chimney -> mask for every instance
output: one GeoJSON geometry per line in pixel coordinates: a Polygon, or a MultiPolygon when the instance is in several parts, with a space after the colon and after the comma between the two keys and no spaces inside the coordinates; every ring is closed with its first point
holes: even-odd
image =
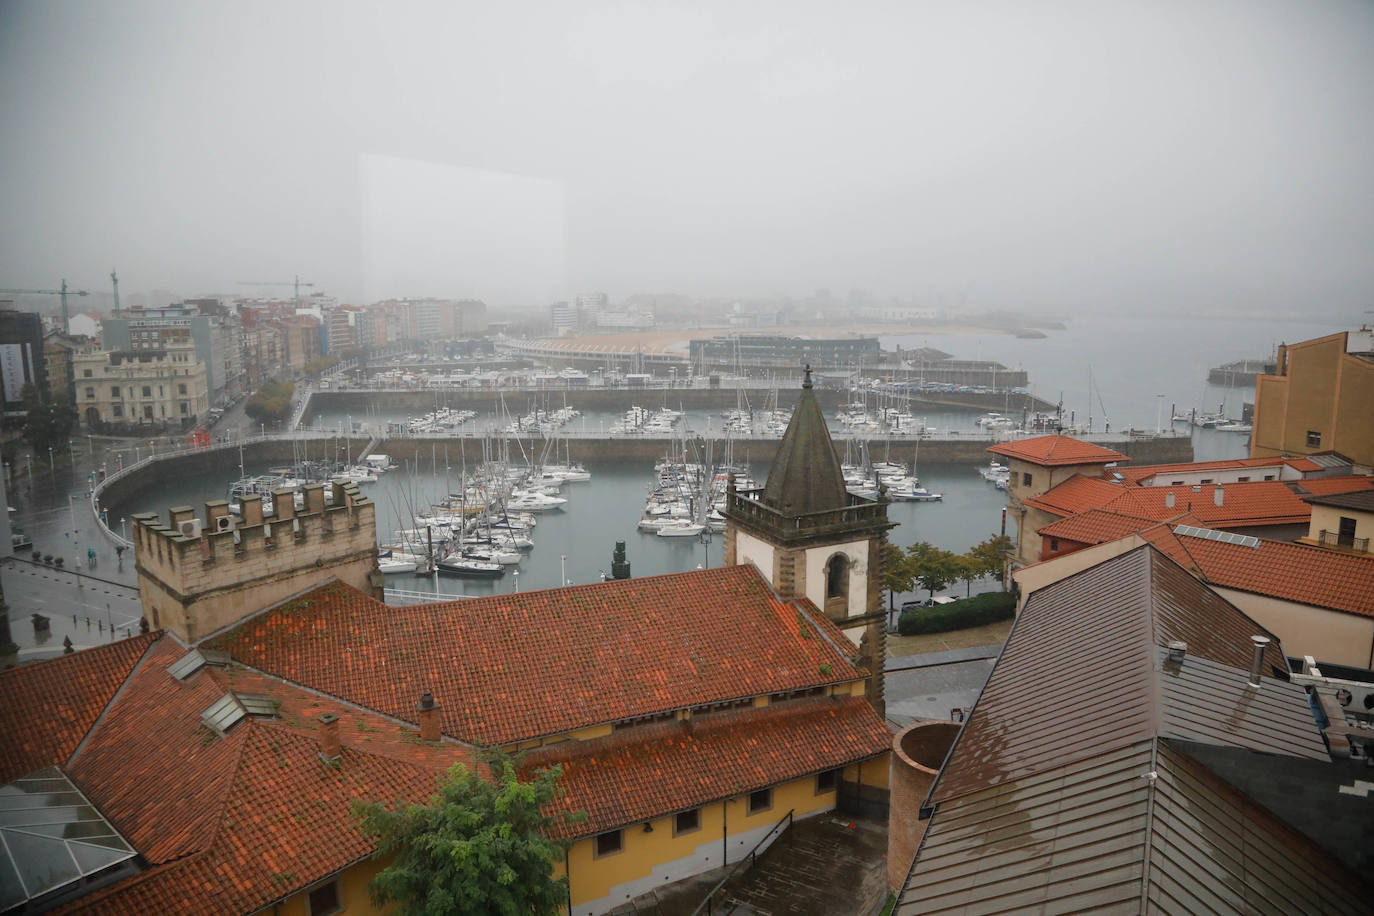
{"type": "Polygon", "coordinates": [[[1222,485],[1216,485],[1214,493],[1214,504],[1219,507],[1224,506],[1224,489],[1222,485]]]}
{"type": "Polygon", "coordinates": [[[1171,490],[1170,492],[1166,493],[1164,503],[1167,508],[1173,508],[1176,502],[1175,495],[1171,490]]]}
{"type": "Polygon", "coordinates": [[[426,691],[421,699],[418,708],[418,715],[421,740],[429,742],[438,742],[441,736],[440,717],[440,705],[434,698],[431,692],[426,691]]]}
{"type": "Polygon", "coordinates": [[[338,717],[331,713],[324,713],[319,718],[321,732],[320,737],[320,757],[327,763],[333,763],[341,757],[341,746],[339,734],[338,717]]]}
{"type": "Polygon", "coordinates": [[[1270,640],[1266,637],[1256,635],[1251,637],[1253,652],[1249,675],[1248,685],[1257,688],[1261,687],[1261,674],[1264,652],[1270,640]]]}

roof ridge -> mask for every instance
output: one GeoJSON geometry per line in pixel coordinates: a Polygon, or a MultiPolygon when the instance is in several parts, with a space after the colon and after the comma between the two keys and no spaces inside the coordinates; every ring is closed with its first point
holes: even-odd
{"type": "MultiPolygon", "coordinates": [[[[157,635],[148,641],[139,657],[127,670],[119,686],[111,695],[62,766],[64,771],[73,765],[86,746],[91,736],[102,724],[110,710],[127,689],[132,679],[147,663],[150,656],[161,640],[161,630],[157,635]]],[[[152,632],[135,637],[155,636],[152,632]]]]}

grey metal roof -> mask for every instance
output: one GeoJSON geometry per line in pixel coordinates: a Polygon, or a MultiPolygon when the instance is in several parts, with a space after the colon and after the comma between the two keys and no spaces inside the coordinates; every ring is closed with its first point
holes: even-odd
{"type": "Polygon", "coordinates": [[[1258,689],[1247,686],[1248,670],[1224,665],[1190,654],[1180,663],[1167,662],[1168,649],[1156,649],[1156,669],[1160,691],[1159,736],[1281,755],[1325,761],[1331,760],[1311,713],[1302,687],[1266,676],[1258,689]]]}
{"type": "MultiPolygon", "coordinates": [[[[1188,643],[1190,657],[1208,657],[1248,672],[1251,635],[1272,635],[1148,544],[1032,593],[1018,619],[971,716],[932,792],[931,799],[938,804],[958,795],[1135,744],[1157,734],[1160,722],[1156,649],[1178,639],[1188,643]]],[[[1266,651],[1265,667],[1286,665],[1275,638],[1266,651]]]]}
{"type": "Polygon", "coordinates": [[[1374,487],[1368,489],[1346,493],[1323,495],[1308,495],[1302,497],[1303,501],[1314,504],[1343,508],[1367,512],[1374,512],[1374,487]]]}
{"type": "Polygon", "coordinates": [[[1003,785],[986,788],[945,803],[928,826],[896,913],[905,916],[941,913],[1066,912],[1140,912],[1150,782],[1142,776],[1151,770],[1152,739],[1003,785]]]}
{"type": "Polygon", "coordinates": [[[1126,912],[1368,913],[1369,888],[1325,851],[1184,752],[1183,747],[1227,748],[1254,760],[1283,760],[1310,766],[1330,761],[1299,687],[1267,676],[1269,664],[1283,664],[1276,641],[1266,649],[1261,688],[1247,687],[1251,636],[1265,631],[1152,547],[1146,545],[1033,593],[931,793],[932,815],[897,908],[897,913],[1126,912]],[[1189,643],[1182,663],[1167,662],[1167,642],[1189,643]]]}

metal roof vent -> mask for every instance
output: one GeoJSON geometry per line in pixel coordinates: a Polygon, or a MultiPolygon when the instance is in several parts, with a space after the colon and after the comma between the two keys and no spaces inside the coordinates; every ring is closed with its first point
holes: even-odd
{"type": "Polygon", "coordinates": [[[184,680],[197,671],[207,663],[207,659],[197,650],[193,648],[179,660],[168,666],[167,670],[175,679],[184,680]]]}
{"type": "Polygon", "coordinates": [[[1252,661],[1249,674],[1248,685],[1258,689],[1261,685],[1261,674],[1264,652],[1270,641],[1267,637],[1255,635],[1251,639],[1253,650],[1252,661]]]}
{"type": "Polygon", "coordinates": [[[214,703],[202,713],[202,722],[210,729],[221,735],[227,734],[230,729],[245,717],[247,711],[234,694],[230,691],[214,703]]]}
{"type": "Polygon", "coordinates": [[[1187,652],[1187,643],[1182,641],[1173,641],[1168,644],[1167,661],[1177,664],[1181,664],[1186,656],[1187,652]]]}

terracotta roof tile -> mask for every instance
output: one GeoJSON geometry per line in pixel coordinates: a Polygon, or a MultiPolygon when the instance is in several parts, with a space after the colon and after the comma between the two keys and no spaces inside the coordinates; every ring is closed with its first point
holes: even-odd
{"type": "Polygon", "coordinates": [[[245,664],[405,721],[414,721],[417,701],[428,690],[441,702],[443,732],[460,740],[492,746],[687,706],[852,680],[862,676],[852,663],[850,645],[810,603],[780,601],[752,564],[707,570],[410,607],[401,613],[340,583],[332,583],[253,618],[209,642],[245,664]]]}
{"type": "Polygon", "coordinates": [[[522,763],[526,772],[560,763],[565,769],[559,783],[565,793],[558,803],[563,811],[587,811],[587,820],[563,829],[564,836],[588,835],[684,810],[878,755],[891,747],[892,734],[863,697],[816,697],[774,705],[625,730],[590,742],[565,742],[527,755],[522,763]]]}
{"type": "Polygon", "coordinates": [[[1000,443],[986,450],[990,452],[1044,466],[1055,466],[1130,461],[1127,456],[1114,450],[1066,436],[1050,435],[1000,443]]]}
{"type": "Polygon", "coordinates": [[[1073,476],[1039,496],[1022,499],[1023,503],[1063,517],[1107,506],[1124,492],[1124,488],[1119,484],[1100,478],[1081,475],[1073,476]]]}
{"type": "Polygon", "coordinates": [[[1294,460],[1278,457],[1266,458],[1243,458],[1207,461],[1133,466],[1113,469],[1129,483],[1137,483],[1173,472],[1185,473],[1195,471],[1261,467],[1278,467],[1286,463],[1295,467],[1294,460]]]}
{"type": "Polygon", "coordinates": [[[440,775],[453,763],[472,759],[470,750],[450,743],[431,745],[418,742],[413,729],[248,670],[205,667],[181,682],[166,671],[186,650],[166,638],[148,654],[69,769],[70,776],[153,867],[142,874],[76,901],[71,909],[118,913],[238,913],[255,911],[368,855],[373,844],[358,832],[348,806],[353,799],[423,801],[436,789],[440,775]],[[221,738],[201,725],[200,713],[230,690],[268,695],[277,705],[278,719],[246,718],[221,738]],[[337,769],[320,761],[316,717],[324,711],[339,715],[342,758],[337,769]]]}
{"type": "Polygon", "coordinates": [[[1239,545],[1179,534],[1173,528],[1161,526],[1141,532],[1142,536],[1179,563],[1211,584],[1374,618],[1374,557],[1342,553],[1308,545],[1259,538],[1258,547],[1239,545]]]}
{"type": "Polygon", "coordinates": [[[1062,519],[1037,529],[1042,537],[1059,538],[1089,545],[1097,544],[1115,540],[1145,528],[1158,524],[1157,520],[1144,517],[1123,514],[1104,509],[1091,509],[1085,512],[1062,519]]]}
{"type": "Polygon", "coordinates": [[[147,634],[0,672],[0,783],[8,782],[47,765],[64,765],[157,635],[147,634]]]}
{"type": "Polygon", "coordinates": [[[1097,509],[1106,509],[1119,515],[1131,515],[1163,521],[1189,511],[1209,526],[1220,528],[1304,523],[1311,518],[1310,506],[1301,498],[1312,493],[1338,493],[1364,490],[1374,485],[1374,477],[1349,476],[1291,481],[1256,481],[1221,485],[1133,486],[1077,475],[1039,496],[1023,499],[1024,504],[1064,517],[1097,509]],[[1222,489],[1222,505],[1216,505],[1216,492],[1222,489]]]}

